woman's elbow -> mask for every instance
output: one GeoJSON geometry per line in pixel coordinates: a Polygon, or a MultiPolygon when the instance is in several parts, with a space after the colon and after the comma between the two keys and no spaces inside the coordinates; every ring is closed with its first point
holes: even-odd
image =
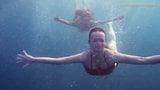
{"type": "Polygon", "coordinates": [[[146,64],[156,64],[157,63],[156,60],[152,59],[154,58],[146,57],[141,57],[139,61],[141,62],[139,63],[146,64]]]}
{"type": "Polygon", "coordinates": [[[148,64],[149,63],[146,57],[139,57],[137,61],[139,64],[148,64]]]}

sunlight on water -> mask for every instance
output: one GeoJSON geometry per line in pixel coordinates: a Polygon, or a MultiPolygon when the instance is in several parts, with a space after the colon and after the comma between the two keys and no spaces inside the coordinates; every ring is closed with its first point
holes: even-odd
{"type": "Polygon", "coordinates": [[[5,6],[0,9],[0,23],[3,24],[5,24],[3,23],[11,17],[15,15],[14,10],[18,9],[19,7],[20,9],[19,4],[25,3],[23,2],[26,0],[16,0],[18,1],[7,3],[8,4],[4,5],[5,6]]]}

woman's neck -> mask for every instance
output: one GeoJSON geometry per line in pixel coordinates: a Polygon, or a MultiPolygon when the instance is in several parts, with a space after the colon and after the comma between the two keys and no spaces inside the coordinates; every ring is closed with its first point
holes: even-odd
{"type": "Polygon", "coordinates": [[[92,54],[98,56],[96,55],[100,56],[98,55],[103,55],[104,54],[104,50],[100,51],[96,51],[92,50],[91,51],[92,54]]]}

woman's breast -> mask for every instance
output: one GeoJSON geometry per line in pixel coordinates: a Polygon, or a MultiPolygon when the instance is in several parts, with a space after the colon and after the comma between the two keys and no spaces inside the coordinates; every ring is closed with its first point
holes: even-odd
{"type": "Polygon", "coordinates": [[[93,75],[106,75],[112,73],[115,67],[115,64],[113,63],[111,64],[107,64],[105,61],[99,62],[88,60],[84,65],[85,70],[90,74],[93,75]]]}

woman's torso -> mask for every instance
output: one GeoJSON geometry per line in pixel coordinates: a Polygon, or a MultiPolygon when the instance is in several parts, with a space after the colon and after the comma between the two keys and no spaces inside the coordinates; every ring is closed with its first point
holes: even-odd
{"type": "Polygon", "coordinates": [[[110,56],[110,54],[106,52],[102,55],[97,55],[91,52],[92,51],[87,51],[87,58],[88,56],[87,60],[85,60],[83,65],[85,69],[89,74],[94,75],[106,75],[112,73],[115,67],[116,67],[116,63],[112,62],[110,56]]]}

